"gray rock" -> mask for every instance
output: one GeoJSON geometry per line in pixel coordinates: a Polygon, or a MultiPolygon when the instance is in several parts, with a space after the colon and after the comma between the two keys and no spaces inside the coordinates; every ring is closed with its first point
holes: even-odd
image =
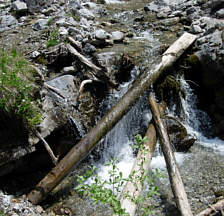
{"type": "Polygon", "coordinates": [[[62,36],[64,36],[68,35],[68,31],[67,28],[64,27],[60,27],[58,31],[60,32],[58,33],[62,36]]]}
{"type": "Polygon", "coordinates": [[[75,71],[75,68],[72,66],[67,66],[69,67],[65,67],[62,69],[63,73],[70,73],[75,71]]]}
{"type": "Polygon", "coordinates": [[[0,19],[0,31],[8,28],[15,27],[18,23],[18,22],[15,17],[14,17],[10,15],[3,15],[5,16],[1,16],[0,19]]]}
{"type": "Polygon", "coordinates": [[[84,52],[88,54],[92,54],[92,53],[96,52],[96,50],[95,46],[91,45],[93,44],[87,43],[86,43],[83,49],[84,52]]]}
{"type": "Polygon", "coordinates": [[[18,0],[12,3],[12,9],[18,14],[22,14],[28,11],[28,8],[25,2],[23,2],[18,0]]]}
{"type": "Polygon", "coordinates": [[[96,30],[94,33],[96,39],[101,40],[105,40],[109,38],[109,34],[104,30],[102,29],[98,29],[100,30],[96,30]]]}
{"type": "Polygon", "coordinates": [[[26,0],[26,3],[29,11],[33,13],[34,12],[40,12],[45,8],[51,7],[53,4],[54,0],[26,0]]]}
{"type": "Polygon", "coordinates": [[[39,19],[36,21],[37,22],[33,24],[32,28],[37,31],[40,30],[41,30],[47,27],[48,19],[39,19]]]}
{"type": "Polygon", "coordinates": [[[81,16],[87,19],[88,20],[94,20],[95,19],[95,15],[89,10],[85,8],[81,8],[79,11],[80,16],[81,16]]]}
{"type": "Polygon", "coordinates": [[[113,33],[112,31],[112,38],[114,42],[122,42],[125,36],[123,32],[118,31],[114,31],[113,33]]]}
{"type": "Polygon", "coordinates": [[[157,13],[156,17],[157,15],[157,18],[161,19],[162,18],[167,18],[168,16],[168,14],[167,14],[162,11],[162,12],[157,13]]]}
{"type": "Polygon", "coordinates": [[[192,27],[192,33],[197,33],[195,34],[199,33],[202,33],[203,31],[199,25],[192,25],[191,29],[192,27]]]}
{"type": "Polygon", "coordinates": [[[48,7],[50,8],[44,9],[40,12],[44,14],[47,16],[48,16],[54,12],[55,12],[55,9],[52,7],[48,7]]]}
{"type": "Polygon", "coordinates": [[[216,16],[219,18],[224,18],[224,8],[221,9],[216,12],[216,16]]]}
{"type": "Polygon", "coordinates": [[[35,51],[31,53],[31,58],[35,59],[42,54],[38,51],[35,51]]]}
{"type": "Polygon", "coordinates": [[[145,12],[146,11],[150,11],[158,13],[159,11],[159,6],[153,2],[150,3],[144,7],[145,12]]]}
{"type": "Polygon", "coordinates": [[[167,26],[172,26],[177,24],[180,20],[180,18],[179,17],[176,17],[172,18],[166,19],[161,22],[162,25],[167,26]]]}

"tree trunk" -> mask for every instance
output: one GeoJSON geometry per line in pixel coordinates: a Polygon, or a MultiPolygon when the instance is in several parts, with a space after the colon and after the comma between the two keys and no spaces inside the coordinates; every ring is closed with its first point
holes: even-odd
{"type": "Polygon", "coordinates": [[[196,215],[197,216],[208,216],[213,213],[217,211],[221,211],[222,215],[224,215],[223,212],[224,214],[224,199],[219,201],[215,204],[208,207],[210,208],[208,208],[196,215]]]}
{"type": "MultiPolygon", "coordinates": [[[[144,179],[144,178],[149,170],[151,160],[155,149],[156,143],[156,132],[153,124],[151,122],[145,136],[147,136],[148,140],[144,143],[144,149],[143,151],[140,149],[137,155],[137,157],[134,164],[132,168],[131,174],[134,173],[133,178],[134,179],[139,178],[144,179]]],[[[142,182],[138,181],[133,181],[135,182],[128,182],[125,186],[120,199],[122,208],[126,210],[126,211],[130,216],[134,216],[137,208],[136,204],[130,200],[131,199],[125,196],[126,195],[127,195],[131,197],[135,200],[138,198],[143,188],[143,186],[142,182]]]]}
{"type": "Polygon", "coordinates": [[[161,63],[154,68],[152,68],[150,72],[144,73],[140,78],[136,80],[132,87],[129,90],[118,102],[97,124],[94,128],[93,127],[80,142],[72,148],[68,154],[46,175],[44,179],[41,180],[34,190],[29,193],[28,198],[33,204],[36,204],[43,200],[52,189],[57,186],[57,185],[70,170],[75,165],[85,157],[94,147],[103,136],[121,119],[123,115],[129,111],[131,107],[138,99],[150,85],[154,83],[160,75],[162,73],[178,59],[189,46],[193,43],[196,38],[197,37],[188,33],[184,33],[163,55],[161,63]]]}
{"type": "Polygon", "coordinates": [[[193,216],[187,197],[181,177],[179,171],[176,161],[168,135],[162,119],[160,117],[159,107],[158,106],[152,93],[151,92],[149,102],[150,100],[150,105],[153,116],[156,126],[162,149],[165,159],[168,172],[172,190],[179,210],[180,211],[182,216],[193,216]]]}

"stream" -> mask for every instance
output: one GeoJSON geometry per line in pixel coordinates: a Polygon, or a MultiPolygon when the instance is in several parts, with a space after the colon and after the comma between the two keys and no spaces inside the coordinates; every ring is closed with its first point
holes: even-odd
{"type": "MultiPolygon", "coordinates": [[[[187,81],[182,77],[178,77],[182,86],[186,93],[186,97],[181,99],[182,114],[183,114],[182,124],[186,127],[187,131],[196,138],[196,142],[187,153],[182,153],[176,152],[175,154],[193,213],[195,214],[206,208],[211,203],[217,201],[217,194],[224,189],[224,142],[217,138],[207,138],[211,135],[207,133],[210,126],[210,120],[207,114],[197,108],[197,97],[187,81]]],[[[140,72],[139,68],[142,67],[150,68],[157,59],[162,47],[166,44],[171,44],[176,38],[175,29],[181,28],[177,26],[171,31],[162,32],[151,28],[141,23],[134,21],[141,16],[140,13],[146,2],[132,0],[128,2],[108,1],[105,7],[110,10],[108,15],[99,19],[100,22],[105,22],[109,19],[120,20],[117,24],[112,27],[104,26],[107,31],[118,30],[132,31],[133,35],[128,42],[128,46],[123,44],[115,44],[113,47],[100,49],[99,53],[109,52],[113,51],[118,53],[125,50],[128,53],[136,57],[138,65],[132,71],[130,80],[121,84],[119,91],[115,91],[104,100],[101,104],[102,114],[109,110],[116,102],[128,89],[131,84],[140,72]]],[[[100,142],[100,147],[95,150],[100,154],[100,158],[96,159],[90,155],[88,161],[92,161],[92,164],[98,168],[98,175],[104,179],[108,178],[108,166],[104,165],[115,156],[119,161],[117,165],[124,177],[128,177],[135,158],[132,147],[135,135],[139,133],[144,134],[151,119],[152,118],[148,103],[148,95],[146,92],[132,108],[117,124],[100,142]]],[[[54,190],[52,195],[61,197],[59,202],[49,208],[54,209],[65,207],[70,208],[75,215],[83,216],[92,215],[100,216],[103,215],[111,215],[108,209],[101,205],[94,206],[91,200],[84,200],[78,196],[74,189],[76,186],[76,175],[81,173],[87,166],[85,160],[58,186],[54,190]],[[62,195],[66,190],[70,195],[62,195]]],[[[165,178],[159,179],[156,183],[160,190],[160,196],[153,197],[150,203],[143,203],[144,207],[154,206],[154,213],[151,215],[170,216],[180,215],[176,208],[169,182],[164,159],[159,148],[159,143],[157,143],[157,149],[151,163],[151,167],[152,171],[157,168],[165,173],[165,178]]],[[[168,113],[173,116],[176,116],[175,107],[169,107],[168,113]]],[[[153,15],[148,15],[145,19],[145,21],[154,19],[153,15]]]]}

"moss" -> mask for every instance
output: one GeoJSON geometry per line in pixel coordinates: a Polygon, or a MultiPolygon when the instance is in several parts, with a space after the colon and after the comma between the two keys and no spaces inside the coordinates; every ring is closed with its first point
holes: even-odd
{"type": "Polygon", "coordinates": [[[38,101],[34,97],[33,93],[37,87],[34,84],[34,72],[29,63],[16,49],[12,49],[10,53],[4,50],[1,50],[0,57],[0,109],[7,113],[13,114],[17,116],[22,118],[27,126],[32,127],[40,123],[41,119],[40,109],[38,107],[38,101]]]}
{"type": "Polygon", "coordinates": [[[198,55],[193,54],[189,56],[188,61],[191,65],[196,65],[200,63],[200,61],[198,57],[196,56],[198,55]]]}

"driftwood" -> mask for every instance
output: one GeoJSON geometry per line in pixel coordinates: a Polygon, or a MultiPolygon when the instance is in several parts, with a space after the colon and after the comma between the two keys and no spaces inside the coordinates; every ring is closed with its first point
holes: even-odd
{"type": "Polygon", "coordinates": [[[221,200],[217,202],[217,203],[210,206],[206,209],[195,216],[208,216],[215,212],[221,211],[222,215],[224,215],[224,199],[221,200]]]}
{"type": "Polygon", "coordinates": [[[82,49],[82,44],[79,42],[75,40],[71,37],[69,35],[68,39],[71,44],[78,50],[81,51],[82,49]]]}
{"type": "MultiPolygon", "coordinates": [[[[153,124],[151,122],[145,136],[149,139],[144,143],[144,149],[142,152],[141,148],[137,155],[137,157],[133,166],[132,169],[131,173],[133,173],[133,179],[144,179],[149,170],[150,163],[155,149],[156,143],[156,131],[153,124]]],[[[121,205],[121,206],[130,216],[134,216],[137,208],[136,203],[132,202],[130,198],[130,197],[136,200],[139,196],[142,191],[143,187],[142,182],[133,180],[135,181],[133,182],[128,182],[125,186],[120,199],[121,205]]]]}
{"type": "Polygon", "coordinates": [[[160,142],[165,159],[168,172],[172,190],[179,210],[180,211],[182,216],[193,216],[187,197],[181,177],[179,171],[172,147],[163,121],[160,116],[159,108],[152,93],[151,92],[149,102],[150,100],[150,105],[153,116],[157,130],[160,141],[160,142]]]}
{"type": "Polygon", "coordinates": [[[178,59],[189,46],[193,43],[196,38],[196,36],[188,33],[184,33],[172,46],[171,53],[169,48],[162,57],[161,63],[154,68],[152,68],[150,72],[145,73],[135,81],[132,87],[128,91],[108,113],[99,121],[95,127],[91,129],[81,141],[73,147],[67,155],[59,162],[57,166],[52,169],[39,183],[34,190],[29,193],[28,198],[33,204],[36,204],[43,200],[52,189],[57,186],[63,178],[70,170],[75,165],[83,159],[95,146],[104,135],[121,119],[123,115],[129,111],[131,107],[138,99],[149,87],[149,86],[155,82],[162,73],[178,59]]]}
{"type": "Polygon", "coordinates": [[[47,151],[51,158],[53,163],[56,165],[57,165],[58,160],[57,156],[56,158],[52,150],[49,145],[46,141],[37,130],[36,133],[36,134],[38,138],[42,141],[47,151]]]}
{"type": "Polygon", "coordinates": [[[76,49],[69,44],[67,44],[67,47],[70,53],[76,57],[78,57],[79,60],[90,68],[94,70],[99,71],[102,69],[98,67],[94,64],[88,59],[83,55],[79,53],[76,49]]]}

